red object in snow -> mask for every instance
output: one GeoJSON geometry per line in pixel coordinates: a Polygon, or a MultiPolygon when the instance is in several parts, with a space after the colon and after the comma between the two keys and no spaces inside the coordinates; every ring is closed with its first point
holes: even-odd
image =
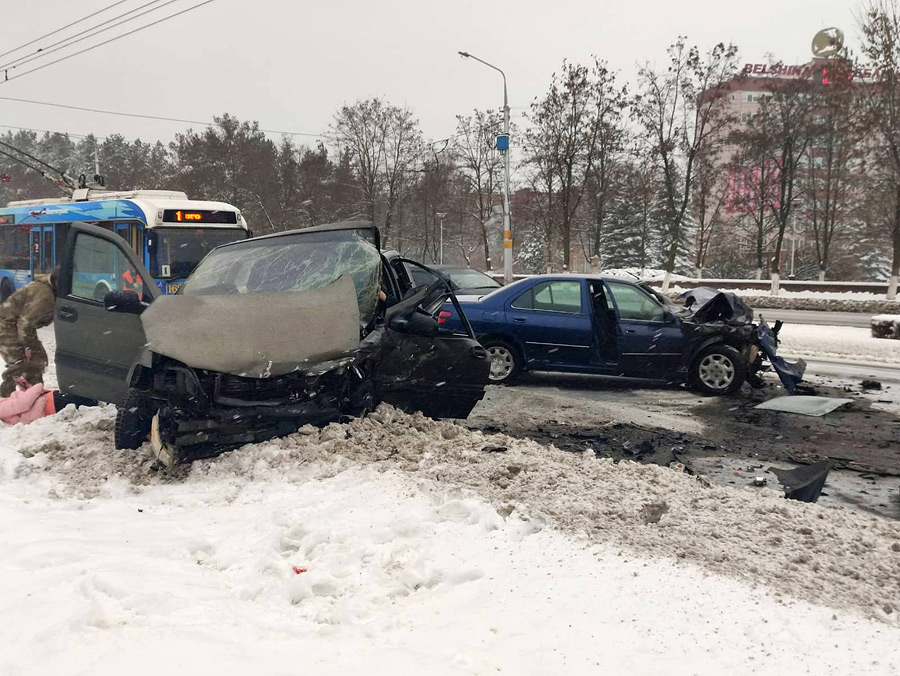
{"type": "Polygon", "coordinates": [[[296,566],[292,566],[292,569],[295,574],[301,574],[307,572],[307,568],[300,567],[296,566]]]}
{"type": "Polygon", "coordinates": [[[0,175],[0,182],[5,183],[7,183],[11,182],[11,177],[7,174],[4,174],[0,175]]]}

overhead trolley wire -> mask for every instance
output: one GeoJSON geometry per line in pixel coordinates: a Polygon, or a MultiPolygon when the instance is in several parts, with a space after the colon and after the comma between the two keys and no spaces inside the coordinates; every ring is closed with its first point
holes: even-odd
{"type": "Polygon", "coordinates": [[[73,26],[83,22],[129,0],[120,0],[107,6],[84,17],[64,26],[32,40],[6,52],[0,54],[0,59],[10,54],[14,53],[39,41],[56,34],[73,26]]]}
{"type": "MultiPolygon", "coordinates": [[[[12,97],[0,96],[0,100],[31,104],[94,113],[133,118],[209,126],[214,123],[208,121],[202,121],[178,118],[125,112],[91,108],[58,103],[12,97]]],[[[263,132],[273,134],[280,134],[292,136],[303,136],[317,138],[330,138],[325,134],[317,134],[306,132],[300,132],[266,129],[259,129],[263,132]]]]}
{"type": "Polygon", "coordinates": [[[19,74],[5,77],[4,82],[11,81],[72,58],[136,33],[202,7],[216,1],[217,0],[206,0],[197,4],[147,24],[141,26],[125,33],[115,36],[104,41],[63,57],[36,67],[19,74]]]}
{"type": "Polygon", "coordinates": [[[157,4],[163,0],[150,0],[152,1],[121,14],[47,46],[34,53],[24,55],[0,66],[0,71],[10,70],[47,56],[51,54],[65,49],[150,13],[161,9],[180,0],[171,0],[161,5],[157,4]],[[133,16],[127,16],[152,5],[159,5],[133,16]],[[129,17],[105,28],[97,29],[108,24],[124,17],[129,17]]]}

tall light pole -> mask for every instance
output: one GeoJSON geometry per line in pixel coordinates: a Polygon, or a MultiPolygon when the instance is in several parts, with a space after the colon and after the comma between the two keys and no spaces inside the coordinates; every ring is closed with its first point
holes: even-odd
{"type": "Polygon", "coordinates": [[[504,211],[504,280],[507,284],[513,282],[513,266],[512,251],[513,243],[510,223],[509,172],[510,160],[509,155],[510,111],[508,103],[507,84],[505,73],[499,68],[467,52],[459,51],[459,55],[464,58],[470,58],[500,73],[503,78],[504,108],[504,135],[505,141],[503,147],[498,141],[498,149],[504,153],[504,197],[503,201],[504,211]]]}
{"type": "Polygon", "coordinates": [[[443,252],[444,254],[444,244],[443,229],[444,219],[447,214],[444,212],[439,212],[435,214],[440,220],[440,241],[439,260],[439,264],[443,265],[444,261],[443,252]]]}

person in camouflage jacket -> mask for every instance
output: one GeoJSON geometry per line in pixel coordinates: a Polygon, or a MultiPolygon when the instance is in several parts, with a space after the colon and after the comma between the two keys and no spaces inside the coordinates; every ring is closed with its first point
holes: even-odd
{"type": "Polygon", "coordinates": [[[0,386],[0,397],[9,397],[16,389],[18,378],[26,381],[28,385],[43,383],[43,374],[48,363],[48,356],[37,335],[37,330],[50,324],[53,320],[57,282],[57,273],[49,275],[35,275],[34,281],[12,294],[0,308],[0,354],[6,365],[0,386]]]}

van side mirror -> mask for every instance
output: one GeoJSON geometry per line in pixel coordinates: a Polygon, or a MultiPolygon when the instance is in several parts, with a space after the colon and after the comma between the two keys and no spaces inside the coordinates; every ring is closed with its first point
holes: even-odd
{"type": "Polygon", "coordinates": [[[145,306],[141,303],[141,299],[135,291],[121,291],[117,290],[108,292],[104,297],[104,308],[108,311],[127,314],[139,314],[143,311],[145,306]]]}

